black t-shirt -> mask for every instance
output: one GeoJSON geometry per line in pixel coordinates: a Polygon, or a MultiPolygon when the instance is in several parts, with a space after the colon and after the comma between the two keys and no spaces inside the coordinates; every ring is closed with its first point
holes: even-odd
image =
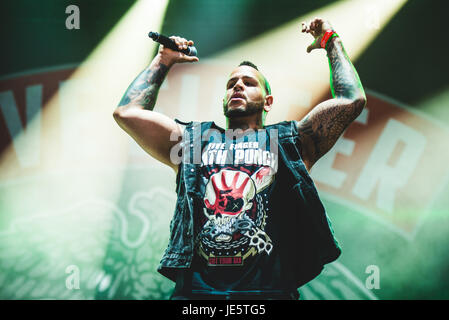
{"type": "MultiPolygon", "coordinates": [[[[270,147],[269,139],[263,130],[238,138],[226,139],[223,132],[220,141],[208,142],[202,152],[201,179],[202,201],[195,206],[194,217],[195,252],[192,266],[183,282],[194,293],[210,294],[223,292],[260,293],[287,291],[283,278],[279,244],[279,233],[277,220],[282,218],[282,201],[272,199],[277,182],[278,156],[277,151],[270,147]]],[[[276,197],[282,197],[277,193],[276,197]]]]}

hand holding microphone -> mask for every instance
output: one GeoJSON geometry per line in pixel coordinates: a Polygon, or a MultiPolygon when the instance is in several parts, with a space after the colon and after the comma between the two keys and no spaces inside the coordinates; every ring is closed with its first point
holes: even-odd
{"type": "Polygon", "coordinates": [[[167,37],[162,35],[155,32],[149,32],[148,36],[155,41],[163,45],[159,49],[159,53],[164,61],[168,64],[180,63],[187,62],[196,62],[200,60],[196,57],[197,51],[195,47],[193,46],[194,42],[190,40],[189,41],[184,38],[179,37],[175,36],[167,37]]]}

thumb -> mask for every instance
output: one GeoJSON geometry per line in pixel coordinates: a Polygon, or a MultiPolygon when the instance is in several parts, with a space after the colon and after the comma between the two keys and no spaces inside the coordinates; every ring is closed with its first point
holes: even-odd
{"type": "Polygon", "coordinates": [[[321,48],[320,43],[320,39],[316,38],[318,39],[315,39],[313,43],[307,47],[307,53],[309,53],[313,50],[319,48],[321,48]]]}
{"type": "Polygon", "coordinates": [[[187,61],[190,62],[195,62],[199,61],[199,58],[195,56],[186,56],[187,61]]]}

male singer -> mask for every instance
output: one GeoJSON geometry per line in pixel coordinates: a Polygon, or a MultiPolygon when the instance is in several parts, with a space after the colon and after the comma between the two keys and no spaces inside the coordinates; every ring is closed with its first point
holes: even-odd
{"type": "MultiPolygon", "coordinates": [[[[198,58],[161,46],[153,61],[131,84],[114,113],[115,120],[150,155],[173,169],[177,176],[177,203],[170,229],[170,241],[157,271],[176,282],[171,299],[298,299],[298,288],[318,275],[325,264],[337,259],[341,251],[309,172],[316,161],[329,151],[346,128],[361,112],[366,103],[365,93],[356,71],[344,49],[342,41],[328,21],[318,18],[302,26],[302,31],[314,36],[314,42],[307,48],[307,52],[317,49],[326,50],[331,72],[331,86],[333,98],[319,103],[301,121],[286,121],[266,126],[265,117],[275,104],[269,82],[252,62],[244,61],[232,71],[226,84],[226,93],[223,100],[223,110],[227,124],[226,129],[218,127],[214,122],[183,122],[153,111],[160,86],[174,63],[197,62],[198,58]],[[212,139],[203,139],[212,129],[219,134],[212,139]],[[181,153],[182,162],[174,160],[181,153]],[[182,137],[182,143],[172,136],[182,137]],[[172,152],[178,146],[180,152],[172,152]]],[[[171,37],[181,51],[194,43],[180,37],[171,37]]]]}

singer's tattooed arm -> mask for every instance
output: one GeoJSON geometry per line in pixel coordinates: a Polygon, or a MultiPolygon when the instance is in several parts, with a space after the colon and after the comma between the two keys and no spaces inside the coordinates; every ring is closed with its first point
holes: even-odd
{"type": "Polygon", "coordinates": [[[316,161],[326,153],[335,143],[340,136],[353,120],[360,114],[366,103],[366,97],[361,83],[357,73],[345,51],[340,38],[334,37],[330,42],[327,48],[327,52],[331,73],[331,86],[332,94],[334,98],[323,102],[319,104],[308,113],[302,120],[298,122],[298,131],[301,142],[301,154],[307,169],[310,169],[316,161]]]}
{"type": "MultiPolygon", "coordinates": [[[[184,130],[184,127],[171,118],[159,112],[153,111],[160,88],[170,68],[176,63],[191,62],[196,62],[200,60],[196,57],[191,57],[177,51],[160,46],[158,53],[153,59],[149,67],[144,70],[133,82],[126,91],[118,106],[113,113],[114,118],[120,127],[126,131],[145,151],[156,159],[173,168],[177,172],[180,159],[175,147],[182,138],[184,130]]],[[[177,44],[179,49],[189,45],[193,45],[193,41],[177,36],[169,37],[177,44]]]]}
{"type": "Polygon", "coordinates": [[[153,110],[154,108],[159,90],[169,70],[169,67],[161,63],[157,64],[151,65],[141,72],[139,75],[131,84],[120,101],[119,106],[132,105],[138,105],[147,110],[153,110]]]}
{"type": "Polygon", "coordinates": [[[172,119],[161,113],[153,111],[159,90],[170,68],[167,64],[161,62],[158,55],[152,62],[151,65],[139,74],[129,87],[114,112],[114,118],[121,128],[127,132],[146,152],[156,159],[173,168],[176,172],[178,168],[171,156],[171,148],[176,145],[182,136],[183,128],[172,119]]]}

